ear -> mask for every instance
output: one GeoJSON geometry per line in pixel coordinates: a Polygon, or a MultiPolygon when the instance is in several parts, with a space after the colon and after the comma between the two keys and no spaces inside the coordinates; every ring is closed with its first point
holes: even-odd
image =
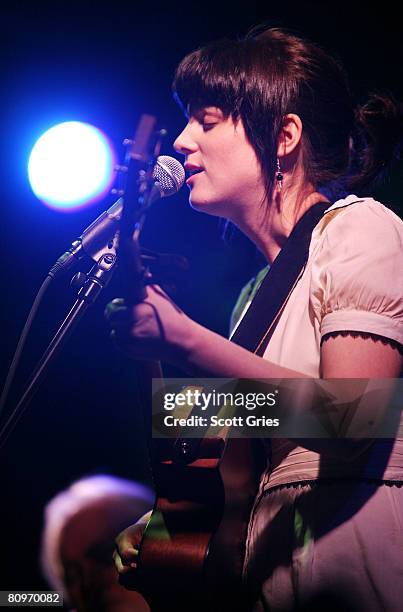
{"type": "Polygon", "coordinates": [[[303,128],[301,119],[297,114],[289,113],[283,119],[283,125],[278,140],[277,155],[280,159],[286,157],[294,151],[301,141],[303,128]]]}

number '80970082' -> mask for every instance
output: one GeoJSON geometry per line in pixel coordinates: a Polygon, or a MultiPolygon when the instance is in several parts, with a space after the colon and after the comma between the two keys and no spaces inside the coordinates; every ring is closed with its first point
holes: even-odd
{"type": "Polygon", "coordinates": [[[23,591],[0,591],[0,606],[48,606],[50,607],[63,605],[63,597],[61,592],[55,591],[37,591],[33,592],[23,591]]]}

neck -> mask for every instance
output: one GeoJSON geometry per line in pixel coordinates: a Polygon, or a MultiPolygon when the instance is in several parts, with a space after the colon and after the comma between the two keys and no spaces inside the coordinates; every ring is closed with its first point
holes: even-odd
{"type": "Polygon", "coordinates": [[[262,253],[270,264],[274,261],[296,224],[309,208],[318,203],[327,201],[326,197],[315,189],[309,184],[301,195],[292,190],[284,191],[274,193],[271,203],[262,203],[258,210],[258,214],[254,211],[253,219],[243,221],[239,227],[257,247],[262,253]]]}

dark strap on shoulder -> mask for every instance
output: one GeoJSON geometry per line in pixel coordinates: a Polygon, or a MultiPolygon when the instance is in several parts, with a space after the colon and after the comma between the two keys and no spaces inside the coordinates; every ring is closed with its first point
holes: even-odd
{"type": "Polygon", "coordinates": [[[308,258],[312,231],[322,217],[325,210],[330,207],[330,202],[315,204],[305,213],[295,226],[280,252],[274,261],[234,334],[230,340],[252,352],[262,353],[257,350],[265,334],[279,312],[297,279],[308,258]]]}

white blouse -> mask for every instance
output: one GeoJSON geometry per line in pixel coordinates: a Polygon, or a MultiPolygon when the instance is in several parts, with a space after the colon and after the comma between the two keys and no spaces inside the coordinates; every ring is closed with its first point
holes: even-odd
{"type": "MultiPolygon", "coordinates": [[[[351,195],[330,206],[313,232],[307,264],[272,328],[264,357],[272,362],[316,378],[320,375],[320,350],[322,338],[328,333],[348,330],[375,334],[403,343],[403,267],[402,263],[403,243],[403,223],[394,213],[372,198],[361,198],[351,195]]],[[[341,478],[362,477],[403,480],[403,440],[378,440],[369,447],[365,442],[353,461],[348,458],[321,455],[298,445],[291,439],[273,439],[271,443],[271,467],[263,477],[261,486],[265,488],[287,483],[320,478],[341,478]]]]}
{"type": "Polygon", "coordinates": [[[339,200],[326,211],[323,218],[313,231],[307,265],[278,318],[264,354],[264,359],[313,377],[319,377],[321,339],[328,333],[347,330],[373,333],[403,343],[403,267],[402,263],[403,243],[403,223],[397,215],[375,200],[351,195],[345,199],[339,200]]]}

